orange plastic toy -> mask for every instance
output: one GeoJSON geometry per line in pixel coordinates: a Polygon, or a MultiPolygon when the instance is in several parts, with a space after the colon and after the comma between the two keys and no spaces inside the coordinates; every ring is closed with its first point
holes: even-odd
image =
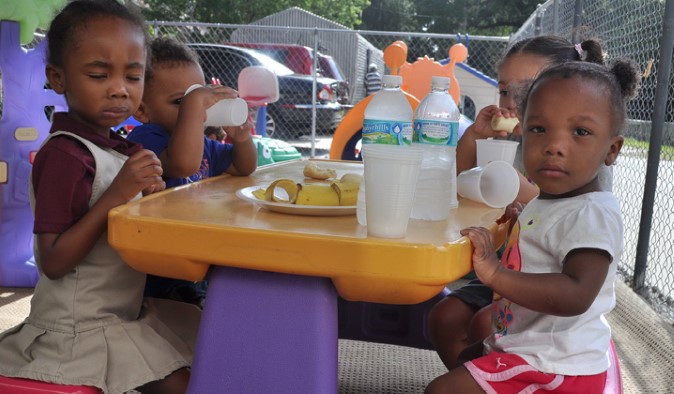
{"type": "MultiPolygon", "coordinates": [[[[462,43],[454,44],[448,51],[450,61],[447,65],[443,65],[426,56],[411,64],[406,61],[408,49],[407,45],[402,41],[395,41],[384,50],[384,60],[392,75],[399,75],[403,78],[402,89],[406,94],[408,100],[415,111],[421,99],[430,92],[431,80],[432,76],[445,76],[451,79],[449,92],[458,105],[460,97],[460,87],[455,75],[454,70],[456,63],[466,61],[468,53],[467,49],[462,43]]],[[[355,155],[355,146],[360,137],[360,133],[363,125],[365,108],[373,96],[368,96],[353,107],[344,117],[335,131],[330,150],[330,159],[336,160],[347,159],[353,159],[355,155]]]]}

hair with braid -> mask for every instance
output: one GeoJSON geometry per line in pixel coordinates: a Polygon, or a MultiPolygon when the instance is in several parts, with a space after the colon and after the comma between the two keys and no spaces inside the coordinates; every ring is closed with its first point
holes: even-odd
{"type": "Polygon", "coordinates": [[[626,105],[628,101],[635,97],[640,85],[640,75],[634,62],[629,59],[617,59],[610,66],[582,61],[571,61],[547,68],[533,82],[523,100],[520,104],[520,108],[525,109],[532,90],[545,81],[553,79],[563,79],[580,78],[606,93],[611,103],[614,133],[620,134],[627,118],[626,105]]]}

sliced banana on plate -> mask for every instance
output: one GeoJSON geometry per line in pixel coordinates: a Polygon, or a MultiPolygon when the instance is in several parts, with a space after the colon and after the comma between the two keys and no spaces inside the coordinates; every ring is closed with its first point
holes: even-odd
{"type": "Polygon", "coordinates": [[[305,177],[307,177],[320,180],[324,180],[337,177],[337,171],[331,168],[322,167],[314,162],[309,162],[305,165],[303,173],[305,177]]]}
{"type": "Polygon", "coordinates": [[[329,183],[297,183],[293,180],[289,179],[278,179],[271,183],[266,189],[262,188],[254,190],[252,194],[258,199],[270,202],[276,202],[300,205],[323,206],[355,206],[357,203],[357,198],[362,176],[358,174],[349,173],[344,175],[341,179],[333,181],[329,183]]]}

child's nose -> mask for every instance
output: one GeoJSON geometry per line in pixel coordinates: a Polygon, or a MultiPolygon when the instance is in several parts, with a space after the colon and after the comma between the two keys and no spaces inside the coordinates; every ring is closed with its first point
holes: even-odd
{"type": "Polygon", "coordinates": [[[109,87],[109,94],[113,97],[121,97],[123,98],[128,97],[128,91],[125,82],[124,78],[115,78],[114,80],[113,78],[109,87]]]}
{"type": "Polygon", "coordinates": [[[503,98],[503,102],[501,104],[502,107],[506,108],[511,111],[516,111],[517,109],[517,102],[514,98],[514,96],[512,92],[503,98]]]}
{"type": "Polygon", "coordinates": [[[546,148],[546,153],[553,155],[564,155],[566,150],[566,138],[560,133],[554,133],[548,132],[547,135],[548,136],[547,141],[545,148],[546,148]]]}

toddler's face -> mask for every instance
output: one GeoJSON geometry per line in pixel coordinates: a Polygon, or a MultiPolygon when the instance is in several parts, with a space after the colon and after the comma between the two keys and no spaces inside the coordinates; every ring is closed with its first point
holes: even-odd
{"type": "Polygon", "coordinates": [[[622,146],[623,137],[613,133],[611,105],[604,92],[593,83],[579,77],[563,78],[555,77],[541,82],[531,91],[523,119],[523,160],[527,174],[540,189],[541,198],[552,198],[569,197],[600,190],[597,179],[598,171],[603,164],[609,165],[613,163],[622,146]]]}
{"type": "MultiPolygon", "coordinates": [[[[526,92],[524,91],[532,80],[537,76],[542,69],[548,65],[548,61],[543,57],[527,54],[515,54],[510,56],[501,63],[498,70],[499,78],[498,84],[499,94],[499,107],[506,108],[513,111],[517,111],[517,104],[521,95],[526,92]]],[[[518,135],[521,134],[521,128],[518,124],[512,132],[518,135]]]]}
{"type": "Polygon", "coordinates": [[[144,36],[137,27],[117,18],[107,17],[92,20],[84,26],[78,28],[63,57],[63,67],[48,65],[46,71],[51,85],[57,93],[64,94],[69,107],[69,116],[89,126],[96,132],[107,136],[110,128],[120,124],[133,114],[139,106],[143,91],[146,51],[144,36]]]}
{"type": "Polygon", "coordinates": [[[186,90],[192,85],[196,84],[205,85],[203,73],[200,67],[195,64],[190,64],[168,65],[158,64],[153,70],[153,76],[145,88],[145,93],[143,97],[143,103],[145,115],[148,119],[147,123],[153,123],[158,124],[171,133],[174,129],[178,118],[178,114],[181,102],[186,90]]]}

